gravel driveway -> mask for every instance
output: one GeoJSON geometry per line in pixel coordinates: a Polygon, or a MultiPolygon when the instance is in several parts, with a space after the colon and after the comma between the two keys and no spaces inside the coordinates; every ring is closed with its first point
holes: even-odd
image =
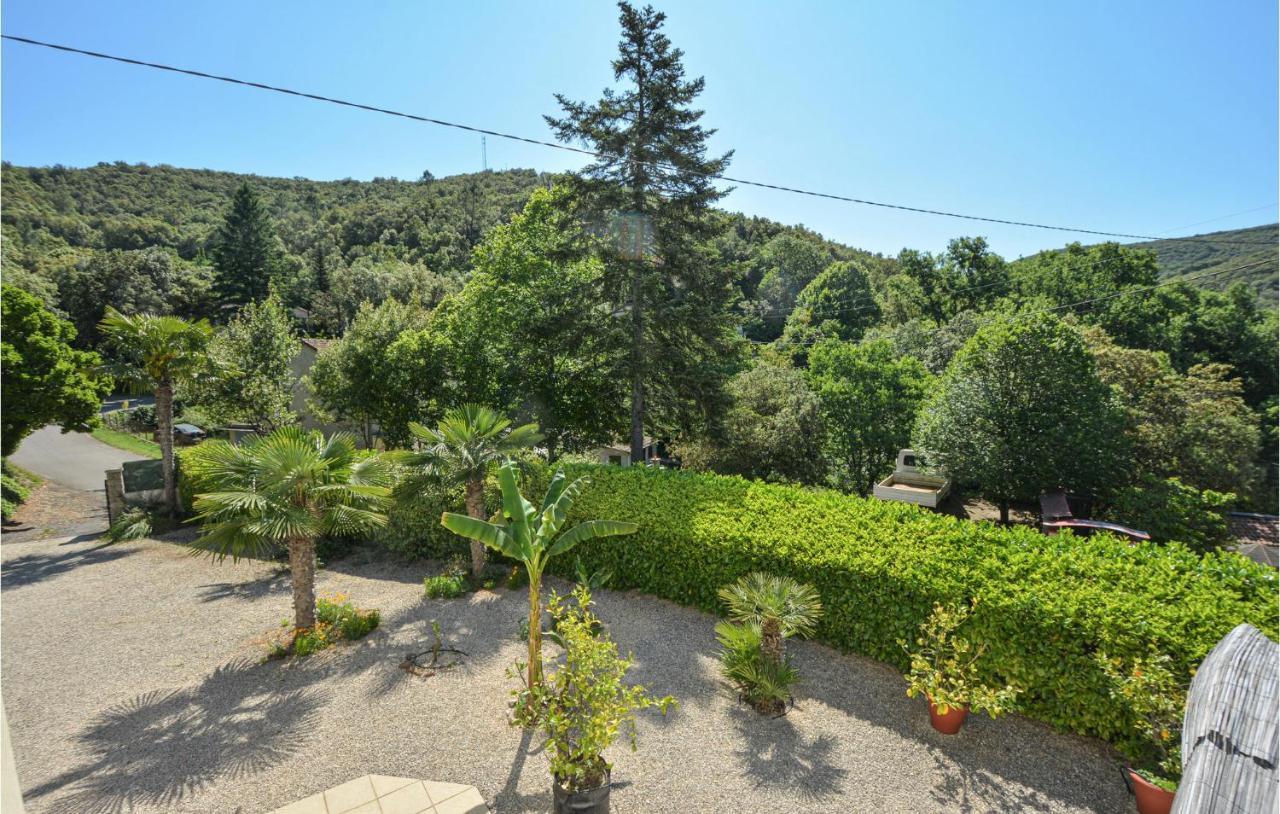
{"type": "MultiPolygon", "coordinates": [[[[289,614],[288,581],[269,564],[198,561],[173,543],[145,541],[100,548],[95,542],[51,542],[3,547],[3,692],[28,812],[263,812],[368,772],[474,784],[497,812],[550,811],[549,780],[539,740],[506,724],[507,668],[522,653],[516,630],[526,602],[522,592],[482,592],[455,600],[424,600],[419,569],[383,562],[339,563],[319,574],[321,592],[340,591],[383,613],[383,626],[365,640],[295,664],[261,663],[261,638],[289,614]],[[467,667],[424,680],[398,669],[406,652],[428,648],[431,619],[439,620],[449,642],[470,654],[467,667]]],[[[886,666],[803,641],[789,646],[806,681],[790,715],[767,721],[740,707],[717,677],[711,616],[642,595],[600,592],[596,608],[622,647],[637,656],[632,677],[658,694],[674,694],[682,705],[666,718],[643,717],[637,753],[614,747],[614,812],[839,812],[1132,811],[1114,757],[1098,742],[1062,735],[1026,719],[972,717],[960,736],[933,733],[923,703],[905,697],[902,677],[886,666]]]]}

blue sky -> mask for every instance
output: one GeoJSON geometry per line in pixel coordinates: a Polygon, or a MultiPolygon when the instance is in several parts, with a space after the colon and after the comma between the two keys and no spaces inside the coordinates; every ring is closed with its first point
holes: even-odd
{"type": "MultiPolygon", "coordinates": [[[[1274,221],[1277,215],[1277,11],[1271,0],[1209,2],[764,2],[669,0],[667,33],[686,53],[687,71],[708,80],[702,100],[717,149],[736,149],[731,175],[863,198],[1014,219],[1144,234],[1182,235],[1274,221]]],[[[593,100],[611,80],[609,64],[617,45],[616,9],[608,2],[149,3],[6,0],[4,32],[265,82],[550,140],[541,114],[555,112],[553,92],[593,100]]],[[[324,179],[453,174],[480,169],[480,138],[467,133],[5,42],[0,154],[13,163],[82,165],[119,160],[324,179]]],[[[807,226],[848,244],[890,254],[908,246],[936,251],[957,235],[982,234],[1009,257],[1063,244],[1076,236],[895,212],[742,187],[725,200],[725,207],[807,226]]],[[[568,153],[488,138],[489,167],[574,168],[582,160],[568,153]]]]}

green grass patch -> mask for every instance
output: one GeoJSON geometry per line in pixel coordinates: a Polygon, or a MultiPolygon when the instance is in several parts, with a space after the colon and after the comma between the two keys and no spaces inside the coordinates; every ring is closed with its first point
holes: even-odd
{"type": "Polygon", "coordinates": [[[91,431],[92,437],[108,445],[136,454],[155,459],[161,458],[161,447],[156,443],[134,435],[104,427],[100,427],[91,431]]]}

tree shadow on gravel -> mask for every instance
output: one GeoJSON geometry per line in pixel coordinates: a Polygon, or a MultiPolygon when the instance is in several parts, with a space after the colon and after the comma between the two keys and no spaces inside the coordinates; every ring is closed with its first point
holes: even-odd
{"type": "MultiPolygon", "coordinates": [[[[371,643],[369,656],[382,663],[370,690],[371,695],[381,696],[406,687],[429,686],[430,682],[447,679],[457,673],[465,676],[471,669],[481,668],[508,651],[512,663],[522,652],[519,646],[520,621],[527,615],[527,595],[522,591],[480,591],[452,599],[422,599],[382,621],[376,638],[371,643]],[[465,653],[458,666],[429,678],[412,675],[399,667],[406,655],[430,650],[434,643],[433,620],[439,624],[442,645],[459,649],[465,653]]],[[[550,647],[546,652],[547,658],[552,656],[550,647]]]]}
{"type": "Polygon", "coordinates": [[[201,601],[212,602],[230,599],[242,601],[255,601],[274,594],[291,594],[290,578],[288,569],[281,569],[266,577],[245,581],[212,583],[199,586],[201,601]]]}
{"type": "Polygon", "coordinates": [[[1046,797],[1034,790],[1011,786],[1004,778],[981,769],[974,769],[947,757],[943,751],[935,747],[929,747],[930,754],[934,761],[934,773],[941,777],[931,790],[931,796],[941,810],[958,811],[963,813],[997,811],[1046,812],[1051,810],[1046,797]]]}
{"type": "Polygon", "coordinates": [[[849,771],[833,762],[836,740],[828,734],[806,739],[785,716],[774,718],[763,717],[745,707],[732,710],[733,723],[742,743],[734,752],[745,773],[756,786],[781,791],[793,798],[811,802],[821,801],[841,793],[841,786],[849,771]]]}
{"type": "Polygon", "coordinates": [[[117,560],[135,553],[138,549],[127,547],[114,547],[108,543],[82,550],[56,553],[33,553],[9,559],[0,564],[0,588],[7,589],[29,585],[55,578],[72,570],[117,560]]]}
{"type": "Polygon", "coordinates": [[[28,803],[56,792],[58,796],[44,809],[59,814],[121,814],[141,806],[180,808],[186,799],[216,781],[241,780],[286,760],[303,746],[330,692],[312,687],[289,687],[272,673],[273,666],[241,661],[223,665],[198,685],[181,689],[152,691],[106,708],[79,734],[79,745],[86,758],[82,765],[25,792],[28,803]]]}
{"type": "Polygon", "coordinates": [[[967,811],[1008,810],[1046,810],[1052,800],[1085,810],[1124,810],[1128,796],[1115,771],[1116,765],[1103,742],[1053,731],[1048,726],[1015,714],[994,720],[984,715],[970,715],[959,735],[943,735],[931,729],[926,701],[906,697],[904,680],[894,667],[852,655],[843,655],[814,642],[797,642],[789,648],[803,676],[841,676],[840,680],[805,681],[799,693],[861,722],[888,730],[923,746],[934,761],[932,794],[940,809],[967,811]]]}

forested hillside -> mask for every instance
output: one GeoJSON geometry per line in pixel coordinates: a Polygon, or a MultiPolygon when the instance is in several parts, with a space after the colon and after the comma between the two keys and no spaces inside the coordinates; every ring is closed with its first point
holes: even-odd
{"type": "MultiPolygon", "coordinates": [[[[287,303],[316,310],[315,333],[340,334],[361,302],[418,294],[431,305],[470,276],[473,249],[495,225],[505,222],[525,204],[534,188],[550,186],[553,177],[530,170],[493,171],[435,179],[427,172],[416,182],[394,179],[314,181],[118,162],[80,169],[3,166],[3,267],[6,281],[28,290],[68,315],[88,340],[105,304],[125,310],[171,309],[188,316],[209,315],[214,307],[210,250],[236,189],[247,182],[257,194],[280,242],[280,261],[275,281],[287,303]],[[317,287],[332,293],[325,303],[312,302],[317,287]]],[[[731,270],[745,299],[754,299],[760,283],[774,270],[770,285],[777,287],[780,266],[810,262],[819,270],[834,260],[859,259],[875,267],[891,268],[891,259],[825,240],[811,231],[761,218],[718,212],[716,234],[704,247],[731,270]]],[[[784,293],[782,302],[765,305],[769,321],[777,318],[777,305],[791,306],[784,293]]]]}
{"type": "Polygon", "coordinates": [[[1280,291],[1277,280],[1280,269],[1280,253],[1277,248],[1280,230],[1275,223],[1250,228],[1198,235],[1198,241],[1177,241],[1165,240],[1133,244],[1134,248],[1150,249],[1156,252],[1161,277],[1167,279],[1187,276],[1204,277],[1197,285],[1216,290],[1223,290],[1240,281],[1256,292],[1264,305],[1275,309],[1280,291]],[[1270,260],[1267,264],[1240,271],[1224,271],[1242,265],[1246,265],[1263,260],[1270,260]]]}

